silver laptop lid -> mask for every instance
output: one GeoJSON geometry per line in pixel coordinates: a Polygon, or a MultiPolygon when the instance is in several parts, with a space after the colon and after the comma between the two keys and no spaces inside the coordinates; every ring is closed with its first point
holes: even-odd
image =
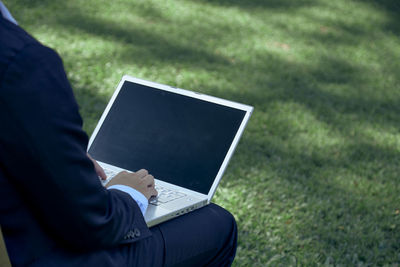
{"type": "Polygon", "coordinates": [[[91,156],[97,160],[117,167],[133,171],[143,168],[148,170],[157,179],[207,195],[210,201],[236,146],[253,109],[249,106],[189,91],[138,79],[128,76],[124,76],[115,91],[90,139],[88,151],[91,156]]]}

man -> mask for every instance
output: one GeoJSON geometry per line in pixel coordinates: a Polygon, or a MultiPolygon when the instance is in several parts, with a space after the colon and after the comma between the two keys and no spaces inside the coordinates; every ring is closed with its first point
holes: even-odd
{"type": "Polygon", "coordinates": [[[149,229],[143,218],[150,197],[157,194],[154,188],[154,178],[145,170],[140,170],[135,173],[122,172],[113,179],[108,188],[102,186],[98,177],[106,178],[99,165],[86,154],[88,138],[81,128],[82,123],[74,96],[64,71],[61,59],[54,51],[42,45],[18,26],[0,0],[0,129],[0,222],[11,263],[17,266],[229,266],[235,257],[237,232],[235,220],[229,212],[213,204],[149,229]]]}

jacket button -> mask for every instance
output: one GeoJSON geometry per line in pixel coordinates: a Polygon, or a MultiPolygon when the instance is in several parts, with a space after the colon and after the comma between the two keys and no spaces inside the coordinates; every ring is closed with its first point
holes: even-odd
{"type": "Polygon", "coordinates": [[[140,237],[141,233],[139,229],[137,228],[135,228],[134,231],[134,236],[136,237],[140,237]]]}
{"type": "Polygon", "coordinates": [[[135,233],[131,230],[131,232],[130,230],[124,238],[125,239],[130,239],[135,237],[135,233]]]}

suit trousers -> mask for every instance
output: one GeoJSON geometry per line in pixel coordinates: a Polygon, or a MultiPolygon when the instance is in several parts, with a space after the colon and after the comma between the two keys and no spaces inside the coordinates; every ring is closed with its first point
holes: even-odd
{"type": "Polygon", "coordinates": [[[212,204],[158,225],[150,228],[153,236],[131,244],[122,245],[108,250],[95,251],[87,253],[83,253],[69,252],[65,250],[57,250],[34,262],[32,266],[121,266],[121,261],[127,264],[122,266],[141,266],[140,267],[151,266],[230,266],[235,256],[237,243],[237,226],[234,218],[229,212],[217,205],[212,204]]]}

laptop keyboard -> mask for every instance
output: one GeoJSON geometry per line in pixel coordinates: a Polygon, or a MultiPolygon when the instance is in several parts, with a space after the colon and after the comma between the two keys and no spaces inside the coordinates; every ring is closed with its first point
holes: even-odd
{"type": "MultiPolygon", "coordinates": [[[[149,203],[156,206],[162,204],[184,197],[186,194],[163,187],[159,185],[155,185],[155,189],[156,189],[158,193],[157,197],[152,197],[149,201],[149,203]]],[[[117,172],[107,169],[104,168],[104,171],[107,177],[107,179],[105,180],[101,180],[101,181],[104,187],[117,173],[117,172]]]]}
{"type": "Polygon", "coordinates": [[[157,205],[163,204],[186,196],[186,194],[163,187],[159,185],[155,185],[155,189],[159,192],[158,193],[157,197],[151,198],[149,202],[150,204],[157,205]]]}

